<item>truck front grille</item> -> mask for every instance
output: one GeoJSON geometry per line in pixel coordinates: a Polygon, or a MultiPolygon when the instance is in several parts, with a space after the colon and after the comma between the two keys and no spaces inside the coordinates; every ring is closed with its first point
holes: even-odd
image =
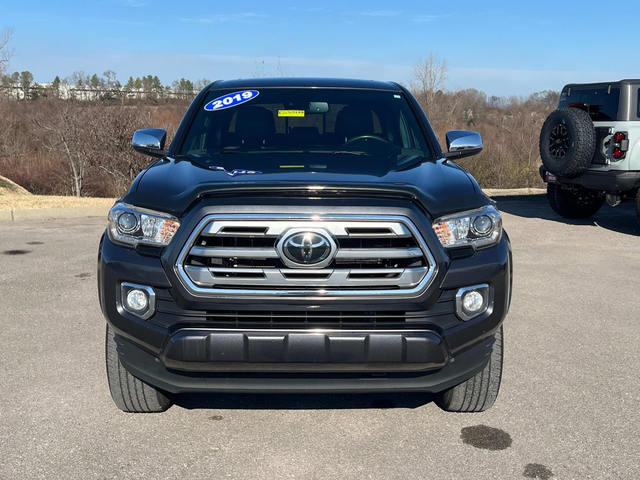
{"type": "Polygon", "coordinates": [[[206,296],[347,296],[411,296],[420,293],[429,283],[435,274],[435,262],[426,244],[413,224],[406,217],[378,216],[335,216],[319,218],[311,216],[243,216],[215,215],[206,217],[195,230],[179,256],[176,269],[185,286],[197,295],[206,296]]]}

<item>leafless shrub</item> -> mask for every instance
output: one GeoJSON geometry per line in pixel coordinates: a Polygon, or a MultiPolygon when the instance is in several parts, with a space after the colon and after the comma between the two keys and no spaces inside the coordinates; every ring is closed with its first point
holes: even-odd
{"type": "Polygon", "coordinates": [[[540,92],[527,97],[488,97],[484,93],[474,89],[447,91],[444,85],[447,76],[447,61],[431,54],[417,64],[415,71],[415,82],[411,84],[412,91],[427,114],[441,145],[446,146],[445,137],[446,131],[456,129],[477,130],[483,137],[485,148],[481,155],[462,160],[458,162],[473,175],[484,188],[511,188],[543,186],[538,171],[540,160],[538,148],[539,133],[546,116],[556,107],[559,93],[551,91],[540,92]]]}
{"type": "Polygon", "coordinates": [[[0,117],[0,174],[12,179],[34,193],[47,194],[95,196],[119,196],[125,192],[137,174],[150,162],[149,158],[135,152],[130,147],[131,137],[136,129],[154,126],[166,128],[170,142],[187,106],[184,102],[157,106],[145,104],[134,105],[111,102],[66,101],[53,98],[48,98],[30,102],[6,101],[2,103],[3,113],[0,117]]]}
{"type": "Polygon", "coordinates": [[[0,78],[7,71],[11,57],[15,54],[15,50],[9,46],[10,40],[14,32],[13,28],[6,27],[0,30],[0,78]]]}

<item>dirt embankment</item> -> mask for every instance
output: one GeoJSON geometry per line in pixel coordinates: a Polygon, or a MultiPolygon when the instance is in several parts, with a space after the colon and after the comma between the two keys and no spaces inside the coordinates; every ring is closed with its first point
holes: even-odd
{"type": "Polygon", "coordinates": [[[0,195],[16,195],[14,196],[23,195],[27,196],[31,195],[28,191],[19,185],[12,181],[0,175],[0,195]]]}

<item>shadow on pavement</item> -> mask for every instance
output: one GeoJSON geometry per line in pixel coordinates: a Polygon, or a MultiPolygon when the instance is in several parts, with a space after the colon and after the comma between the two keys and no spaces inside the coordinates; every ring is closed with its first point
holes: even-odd
{"type": "Polygon", "coordinates": [[[338,410],[353,409],[418,408],[431,402],[433,398],[431,394],[421,393],[408,393],[370,394],[365,394],[181,394],[174,398],[175,405],[188,409],[224,409],[257,410],[315,410],[334,409],[338,410]]]}
{"type": "Polygon", "coordinates": [[[500,211],[524,218],[535,218],[573,225],[590,225],[597,226],[620,233],[629,235],[640,236],[640,225],[636,219],[634,202],[628,202],[614,208],[605,204],[596,215],[589,219],[583,220],[572,220],[561,217],[552,210],[548,203],[546,195],[524,195],[516,196],[493,197],[500,211]]]}

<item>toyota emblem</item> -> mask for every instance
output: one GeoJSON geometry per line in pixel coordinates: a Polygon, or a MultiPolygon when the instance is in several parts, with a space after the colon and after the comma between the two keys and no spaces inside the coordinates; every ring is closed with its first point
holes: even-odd
{"type": "Polygon", "coordinates": [[[335,243],[328,235],[316,230],[297,230],[288,234],[282,238],[278,245],[278,249],[281,254],[283,262],[289,266],[298,266],[319,267],[324,266],[331,261],[335,252],[335,243]]]}

